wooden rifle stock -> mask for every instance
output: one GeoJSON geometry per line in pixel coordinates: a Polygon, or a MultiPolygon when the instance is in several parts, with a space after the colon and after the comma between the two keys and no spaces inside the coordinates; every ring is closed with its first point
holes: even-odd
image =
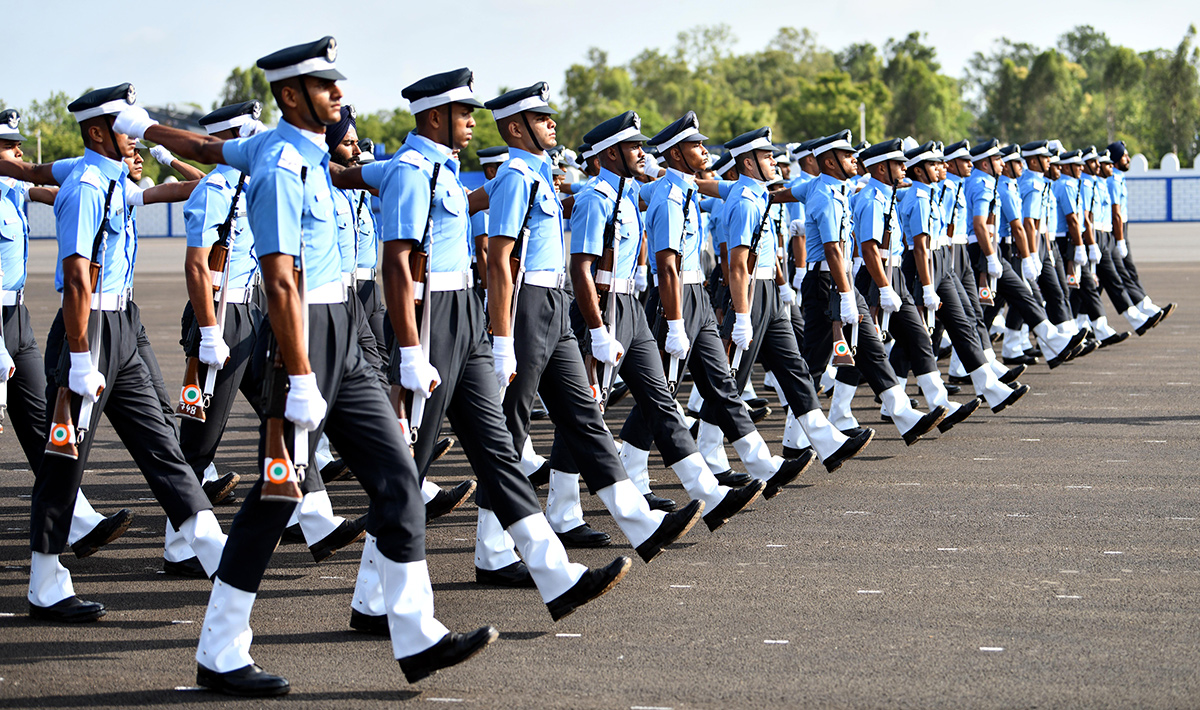
{"type": "Polygon", "coordinates": [[[208,266],[210,271],[213,276],[212,281],[213,292],[218,293],[225,282],[225,272],[227,268],[229,257],[229,251],[227,246],[217,242],[210,249],[208,260],[208,266]],[[216,278],[219,273],[220,279],[216,278]]]}
{"type": "Polygon", "coordinates": [[[286,405],[288,378],[281,353],[276,351],[271,371],[266,376],[264,400],[267,413],[265,451],[263,466],[263,482],[260,494],[261,500],[274,502],[297,503],[303,498],[294,473],[295,469],[285,438],[284,413],[286,405]]]}
{"type": "Polygon", "coordinates": [[[176,411],[176,417],[185,418],[200,422],[205,422],[205,411],[203,405],[203,393],[200,385],[199,374],[199,368],[200,362],[198,357],[187,357],[186,362],[185,376],[178,405],[176,411]]]}
{"type": "Polygon", "coordinates": [[[72,394],[68,387],[59,387],[55,403],[48,441],[45,450],[45,454],[64,457],[71,459],[78,459],[78,452],[75,440],[75,429],[71,412],[72,394]]]}

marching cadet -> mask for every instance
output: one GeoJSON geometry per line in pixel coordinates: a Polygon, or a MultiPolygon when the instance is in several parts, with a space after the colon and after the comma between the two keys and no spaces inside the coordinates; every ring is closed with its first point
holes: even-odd
{"type": "MultiPolygon", "coordinates": [[[[40,468],[48,437],[46,373],[24,298],[29,250],[29,229],[25,209],[29,200],[53,206],[58,187],[39,187],[14,177],[0,178],[0,272],[2,276],[3,336],[0,340],[0,380],[8,389],[7,408],[0,411],[0,418],[6,412],[10,414],[17,439],[33,472],[40,468]]],[[[133,513],[125,508],[106,518],[95,511],[80,490],[75,502],[67,543],[78,558],[86,557],[124,533],[132,522],[133,513]]],[[[14,108],[0,112],[0,175],[29,166],[23,162],[21,143],[26,139],[18,132],[20,115],[14,108]]]]}
{"type": "Polygon", "coordinates": [[[858,346],[854,358],[858,371],[866,378],[907,445],[911,445],[935,427],[947,412],[940,405],[924,415],[913,409],[908,397],[887,360],[883,345],[873,327],[860,327],[859,321],[871,319],[866,303],[855,290],[849,273],[852,217],[849,201],[850,180],[855,171],[849,129],[817,140],[812,147],[822,173],[809,190],[806,203],[807,270],[802,289],[805,314],[805,361],[810,369],[824,368],[833,352],[833,323],[838,322],[850,330],[851,342],[857,327],[858,346]]]}
{"type": "MultiPolygon", "coordinates": [[[[890,357],[893,363],[900,359],[904,366],[895,368],[899,373],[912,369],[929,408],[941,406],[947,410],[946,416],[938,425],[939,431],[945,432],[974,413],[979,407],[979,399],[973,399],[963,406],[950,401],[939,371],[929,331],[900,275],[904,242],[896,210],[896,190],[904,176],[905,157],[900,139],[893,139],[865,148],[858,157],[860,167],[871,177],[854,201],[853,226],[863,263],[856,280],[856,288],[879,312],[881,333],[886,319],[888,331],[896,342],[890,357]]],[[[930,204],[931,214],[941,214],[939,205],[930,204]]]]}
{"type": "MultiPolygon", "coordinates": [[[[244,139],[222,140],[156,125],[143,111],[128,109],[117,119],[120,129],[165,145],[180,155],[202,162],[227,164],[251,176],[246,193],[249,219],[264,281],[271,337],[254,357],[265,371],[277,349],[288,375],[284,433],[326,430],[371,498],[367,528],[376,540],[375,566],[382,584],[394,655],[410,683],[474,655],[497,638],[498,632],[489,625],[465,635],[451,632],[433,617],[433,595],[424,555],[425,525],[417,472],[393,410],[361,350],[341,277],[324,130],[339,119],[341,96],[334,38],[327,38],[281,50],[258,60],[284,117],[277,128],[244,139]]],[[[254,483],[231,527],[231,538],[217,574],[197,649],[197,684],[230,695],[280,695],[291,689],[287,680],[260,669],[249,656],[251,613],[259,584],[294,504],[262,500],[263,477],[254,483]]],[[[320,476],[301,476],[282,460],[264,472],[273,482],[300,479],[304,490],[320,490],[320,476]]],[[[309,460],[302,435],[295,456],[302,472],[309,460]]],[[[264,423],[259,456],[266,452],[266,427],[264,423]]]]}
{"type": "MultiPolygon", "coordinates": [[[[1011,309],[1015,309],[1038,337],[1040,345],[1047,358],[1047,363],[1051,370],[1077,354],[1086,334],[1065,335],[1047,320],[1045,309],[1034,299],[1033,293],[1007,262],[1001,259],[996,245],[991,241],[997,213],[996,176],[1001,172],[1002,166],[998,140],[992,139],[969,148],[974,167],[964,186],[970,230],[967,249],[971,261],[988,280],[993,290],[1006,301],[1011,309]]],[[[1031,274],[1034,279],[1040,271],[1035,262],[1027,259],[1027,250],[1021,253],[1023,275],[1031,274]]],[[[985,311],[986,323],[990,313],[985,311]]]]}
{"type": "MultiPolygon", "coordinates": [[[[775,248],[768,208],[772,200],[764,185],[775,177],[769,128],[764,127],[744,134],[724,144],[738,169],[739,179],[729,186],[722,217],[727,257],[726,270],[731,305],[721,332],[732,342],[732,366],[738,393],[744,388],[756,361],[772,372],[786,396],[790,412],[796,415],[812,448],[786,452],[794,458],[764,458],[768,446],[755,429],[732,442],[751,476],[762,479],[785,473],[793,480],[818,456],[831,471],[868,444],[875,432],[865,428],[848,438],[836,429],[821,411],[809,372],[800,356],[780,291],[782,274],[775,248]],[[771,461],[772,467],[762,466],[765,461],[771,461]]],[[[702,428],[719,420],[720,401],[706,400],[702,409],[702,428]]],[[[721,436],[715,437],[715,449],[723,449],[721,436]]],[[[712,449],[700,446],[708,459],[712,449]]]]}
{"type": "MultiPolygon", "coordinates": [[[[488,209],[482,209],[471,215],[472,235],[472,263],[476,281],[476,289],[482,301],[486,298],[487,288],[487,269],[488,209]]],[[[549,483],[550,467],[549,460],[538,455],[532,445],[532,441],[527,437],[521,449],[523,470],[536,489],[549,483]]],[[[477,155],[487,181],[494,179],[501,165],[508,160],[508,147],[503,145],[478,150],[477,155]]],[[[607,533],[595,533],[604,537],[607,545],[607,533]]],[[[567,186],[570,188],[577,187],[580,183],[567,186]]]]}
{"type": "MultiPolygon", "coordinates": [[[[255,298],[258,266],[246,217],[244,192],[247,176],[221,164],[209,173],[184,205],[187,246],[185,269],[189,298],[182,320],[186,355],[214,371],[211,390],[207,387],[208,373],[199,392],[202,406],[206,389],[209,397],[202,421],[193,416],[180,416],[180,444],[185,457],[195,474],[203,478],[216,473],[213,461],[231,412],[235,395],[239,390],[259,415],[261,384],[249,376],[248,363],[261,327],[262,311],[255,298]],[[210,267],[210,255],[215,245],[219,254],[226,254],[215,273],[210,267]],[[223,291],[225,305],[224,322],[217,317],[223,291]]],[[[250,101],[219,108],[198,120],[208,133],[224,139],[237,137],[239,127],[257,119],[262,107],[258,101],[250,101]]],[[[241,477],[230,472],[210,485],[232,490],[241,477]]]]}
{"type": "MultiPolygon", "coordinates": [[[[641,558],[647,562],[690,529],[700,517],[705,503],[696,500],[676,512],[652,511],[634,483],[625,474],[614,443],[591,392],[570,321],[566,270],[568,253],[562,218],[545,152],[557,143],[546,84],[539,83],[536,97],[517,89],[486,103],[496,118],[503,139],[508,145],[510,158],[484,188],[489,199],[488,306],[492,328],[495,375],[504,395],[504,412],[514,443],[527,439],[534,396],[539,392],[552,421],[573,453],[590,492],[599,496],[641,558]],[[510,261],[516,260],[515,278],[510,261]]],[[[621,350],[606,330],[599,329],[592,349],[604,355],[609,364],[615,364],[621,350]]],[[[634,127],[621,139],[639,133],[634,127]]]]}
{"type": "Polygon", "coordinates": [[[62,381],[70,391],[70,421],[58,416],[52,427],[47,451],[37,472],[32,499],[30,613],[34,618],[65,622],[95,621],[105,613],[104,605],[75,597],[69,573],[58,561],[94,435],[96,422],[103,411],[123,441],[131,443],[130,453],[166,511],[171,525],[180,531],[206,570],[216,571],[225,540],[202,487],[185,462],[174,431],[162,414],[158,397],[144,385],[151,379],[146,364],[137,351],[137,320],[128,304],[133,249],[125,223],[127,166],[122,160],[133,155],[133,140],[114,125],[113,116],[134,103],[136,95],[129,83],[89,92],[67,106],[80,125],[86,152],[67,175],[40,180],[62,185],[54,203],[60,254],[56,285],[64,297],[48,338],[47,362],[58,363],[58,381],[48,384],[47,402],[62,381]],[[97,270],[97,282],[93,288],[90,272],[97,270]]]}
{"type": "Polygon", "coordinates": [[[1128,209],[1128,196],[1124,173],[1130,168],[1131,158],[1123,141],[1116,141],[1107,147],[1106,154],[1110,161],[1101,167],[1107,175],[1106,180],[1112,204],[1113,233],[1117,255],[1115,265],[1130,295],[1137,300],[1136,307],[1148,316],[1163,311],[1163,321],[1175,310],[1177,303],[1169,303],[1161,309],[1151,301],[1139,279],[1136,266],[1130,253],[1127,231],[1128,209]]]}
{"type": "Polygon", "coordinates": [[[1054,252],[1048,248],[1045,232],[1045,216],[1050,195],[1050,184],[1046,176],[1051,157],[1048,141],[1040,140],[1026,143],[1020,146],[1020,154],[1026,166],[1017,180],[1021,209],[1022,229],[1030,243],[1030,254],[1040,266],[1040,272],[1035,280],[1049,320],[1063,333],[1074,327],[1064,284],[1059,283],[1054,252]]]}
{"type": "Polygon", "coordinates": [[[1070,302],[1078,331],[1086,337],[1095,330],[1096,325],[1106,320],[1097,284],[1089,266],[1093,250],[1098,263],[1100,251],[1088,249],[1094,245],[1094,238],[1085,215],[1086,208],[1082,194],[1083,150],[1060,153],[1057,165],[1061,173],[1052,185],[1057,214],[1056,237],[1059,254],[1063,261],[1070,288],[1070,302]]]}
{"type": "MultiPolygon", "coordinates": [[[[1124,280],[1115,266],[1115,261],[1119,256],[1113,235],[1112,202],[1105,177],[1102,173],[1101,158],[1108,158],[1107,151],[1102,157],[1093,146],[1089,146],[1084,163],[1084,178],[1089,186],[1089,218],[1092,222],[1100,258],[1094,266],[1095,274],[1099,283],[1116,309],[1140,336],[1158,324],[1163,317],[1156,314],[1148,315],[1137,308],[1133,299],[1127,292],[1124,280]]],[[[1097,337],[1111,336],[1105,329],[1097,329],[1097,337]]]]}
{"type": "MultiPolygon", "coordinates": [[[[770,498],[780,491],[776,480],[734,489],[720,485],[699,453],[669,389],[658,347],[647,323],[646,310],[634,295],[634,280],[644,228],[638,205],[638,182],[644,157],[638,115],[628,111],[596,126],[583,138],[597,150],[601,169],[597,180],[578,194],[571,219],[572,282],[576,297],[570,316],[578,337],[589,344],[594,361],[604,362],[604,339],[611,338],[624,354],[613,369],[622,375],[645,418],[633,428],[643,428],[660,450],[664,463],[676,473],[691,498],[704,502],[706,524],[713,532],[764,492],[770,498]]],[[[626,472],[634,480],[652,508],[660,505],[648,486],[649,450],[624,440],[620,453],[626,472]]],[[[552,475],[577,468],[558,434],[552,456],[552,475]]],[[[676,340],[666,346],[678,356],[687,354],[679,351],[682,317],[667,321],[666,326],[676,340]]],[[[670,175],[661,182],[652,183],[651,195],[672,184],[670,175]]],[[[596,373],[603,405],[606,387],[601,375],[596,373]]]]}
{"type": "Polygon", "coordinates": [[[931,234],[937,230],[934,224],[937,220],[932,189],[937,163],[942,161],[931,141],[906,152],[904,165],[912,182],[899,206],[898,216],[905,247],[901,268],[910,292],[922,294],[918,309],[925,312],[921,319],[927,326],[935,317],[941,321],[978,395],[983,397],[994,412],[999,412],[1013,404],[1028,392],[1029,386],[1018,384],[1014,388],[1000,380],[986,358],[985,351],[991,351],[990,340],[985,347],[979,341],[979,332],[974,321],[965,312],[962,285],[953,273],[950,259],[931,260],[931,234]]]}
{"type": "MultiPolygon", "coordinates": [[[[998,221],[996,232],[997,243],[995,247],[1032,294],[1035,302],[1044,303],[1037,280],[1041,271],[1032,234],[1026,234],[1023,222],[1023,205],[1018,182],[1024,171],[1019,145],[1009,144],[998,149],[1002,167],[995,184],[998,221]]],[[[1006,315],[1002,341],[1002,360],[1006,365],[1033,364],[1037,360],[1025,354],[1022,342],[1022,328],[1027,328],[1017,308],[1009,308],[1006,315]]],[[[997,307],[1003,304],[1003,296],[996,295],[997,307]]]]}
{"type": "MultiPolygon", "coordinates": [[[[481,483],[477,540],[491,540],[498,537],[514,541],[524,559],[498,567],[476,565],[477,582],[512,586],[528,581],[536,584],[555,621],[609,590],[624,576],[632,562],[623,556],[601,570],[570,563],[563,547],[546,521],[506,428],[484,323],[482,302],[475,293],[467,249],[472,237],[466,191],[458,178],[459,162],[449,156],[450,149],[464,149],[472,137],[474,109],[483,107],[472,95],[472,71],[462,69],[429,76],[405,88],[401,95],[411,103],[417,126],[391,160],[338,174],[338,184],[380,190],[383,220],[383,267],[388,310],[396,337],[401,386],[414,393],[413,405],[424,408],[421,423],[410,408],[416,460],[421,472],[428,469],[443,417],[448,416],[458,431],[471,433],[460,441],[481,483]],[[427,265],[413,270],[412,263],[427,265]]],[[[352,607],[352,628],[387,630],[378,576],[370,576],[376,541],[368,538],[352,607]]]]}

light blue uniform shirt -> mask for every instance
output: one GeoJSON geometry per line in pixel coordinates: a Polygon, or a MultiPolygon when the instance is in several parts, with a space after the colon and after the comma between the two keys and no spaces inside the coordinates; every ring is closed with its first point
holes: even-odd
{"type": "Polygon", "coordinates": [[[657,273],[657,253],[669,250],[682,255],[682,272],[700,269],[699,253],[703,233],[701,200],[694,181],[690,181],[677,171],[668,169],[665,177],[652,183],[655,187],[648,202],[647,223],[649,262],[653,273],[657,273]],[[684,208],[687,204],[687,217],[684,221],[684,208]]]}
{"type": "Polygon", "coordinates": [[[356,267],[361,268],[375,268],[378,263],[378,241],[374,214],[372,210],[372,196],[369,192],[362,190],[352,190],[347,193],[356,217],[357,231],[357,256],[356,267]]]}
{"type": "MultiPolygon", "coordinates": [[[[1054,183],[1053,188],[1058,215],[1056,222],[1056,236],[1067,236],[1067,215],[1080,213],[1082,209],[1079,180],[1070,176],[1064,172],[1054,183]]],[[[1085,227],[1080,221],[1080,231],[1085,227]]]]}
{"type": "Polygon", "coordinates": [[[1001,238],[1011,238],[1011,221],[1021,219],[1023,215],[1023,208],[1017,181],[1009,177],[1003,175],[997,179],[997,193],[999,209],[999,220],[998,233],[1001,238]]]}
{"type": "Polygon", "coordinates": [[[2,290],[13,291],[22,289],[26,279],[28,254],[28,225],[25,214],[26,204],[30,185],[12,178],[0,178],[0,268],[3,272],[2,290]]]}
{"type": "MultiPolygon", "coordinates": [[[[230,166],[218,165],[197,186],[183,206],[188,247],[200,248],[211,247],[219,240],[218,229],[227,219],[241,173],[230,166]]],[[[254,238],[248,224],[246,188],[242,190],[231,224],[229,252],[228,288],[247,288],[258,268],[258,261],[254,249],[254,238]]]]}
{"type": "MultiPolygon", "coordinates": [[[[805,207],[802,201],[788,203],[783,203],[785,214],[789,224],[794,220],[805,220],[805,207]]],[[[796,195],[796,188],[814,179],[815,177],[801,170],[799,176],[792,179],[787,183],[786,188],[790,190],[796,195]]]]}
{"type": "Polygon", "coordinates": [[[945,216],[948,225],[952,224],[954,228],[954,234],[951,242],[962,244],[967,243],[972,231],[968,224],[966,206],[965,180],[952,173],[948,173],[945,182],[948,189],[948,197],[944,204],[945,210],[945,216]]]}
{"type": "Polygon", "coordinates": [[[352,274],[356,266],[357,227],[354,212],[354,205],[352,195],[353,191],[334,188],[332,193],[334,202],[335,221],[338,235],[338,245],[340,256],[340,269],[343,274],[352,274]]]}
{"type": "Polygon", "coordinates": [[[367,164],[361,171],[365,182],[380,191],[382,206],[382,225],[380,238],[384,241],[402,239],[421,243],[430,256],[430,269],[434,272],[463,272],[469,269],[470,218],[468,213],[467,194],[459,178],[460,163],[449,156],[440,145],[414,132],[410,132],[400,150],[389,161],[367,164]],[[433,195],[432,212],[430,200],[430,186],[435,162],[441,164],[433,195]],[[430,214],[433,220],[430,237],[424,236],[430,214]]]}
{"type": "Polygon", "coordinates": [[[1121,214],[1123,218],[1127,219],[1128,205],[1127,186],[1125,176],[1121,171],[1114,168],[1113,174],[1106,179],[1107,186],[1112,203],[1118,205],[1121,209],[1121,214]]]}
{"type": "Polygon", "coordinates": [[[885,221],[891,233],[889,245],[893,265],[899,265],[899,258],[903,251],[903,241],[896,208],[899,202],[893,204],[892,197],[893,191],[891,187],[872,177],[864,188],[853,199],[853,221],[855,238],[860,245],[868,241],[874,241],[882,248],[885,231],[885,221]],[[886,217],[891,206],[891,218],[886,217]]]}
{"type": "Polygon", "coordinates": [[[1025,219],[1042,220],[1044,213],[1048,182],[1043,174],[1027,169],[1022,174],[1018,180],[1018,190],[1021,201],[1021,217],[1025,219]]]}
{"type": "Polygon", "coordinates": [[[253,233],[255,253],[260,257],[278,253],[299,258],[303,247],[306,287],[311,290],[342,280],[333,201],[333,190],[328,170],[329,153],[322,139],[320,146],[287,121],[281,121],[277,128],[246,138],[223,142],[223,156],[228,165],[251,176],[246,192],[249,223],[253,233]]]}
{"type": "Polygon", "coordinates": [[[529,233],[524,265],[526,271],[540,271],[565,272],[565,237],[561,206],[554,191],[551,167],[545,155],[537,156],[516,148],[509,148],[509,159],[498,170],[495,178],[484,185],[489,197],[489,237],[501,236],[517,238],[530,203],[531,190],[536,190],[527,226],[529,233]]]}
{"type": "MultiPolygon", "coordinates": [[[[851,185],[826,174],[822,175],[792,190],[798,198],[797,190],[805,189],[807,259],[809,264],[825,261],[824,243],[849,242],[852,235],[852,215],[849,201],[851,185]]],[[[843,252],[849,267],[847,247],[843,245],[843,252]]]]}
{"type": "Polygon", "coordinates": [[[55,285],[60,293],[63,288],[62,261],[73,254],[91,259],[94,240],[104,221],[104,237],[103,271],[101,291],[105,293],[120,293],[125,289],[134,267],[130,260],[131,246],[125,243],[129,236],[126,226],[125,184],[129,169],[123,161],[109,159],[87,148],[83,158],[65,162],[72,168],[64,176],[59,173],[68,166],[54,170],[54,178],[61,186],[54,205],[58,251],[55,285]],[[109,187],[115,185],[105,221],[104,206],[109,187]]]}
{"type": "MultiPolygon", "coordinates": [[[[623,193],[618,196],[621,179],[609,170],[602,168],[597,180],[588,184],[585,189],[577,193],[571,217],[571,253],[600,256],[604,248],[604,234],[607,224],[614,219],[614,206],[618,210],[615,214],[614,229],[614,248],[618,257],[611,276],[616,279],[631,279],[637,264],[643,230],[642,219],[638,206],[640,184],[631,178],[624,182],[623,193]]],[[[593,271],[598,265],[598,260],[593,265],[593,271]]]]}
{"type": "Polygon", "coordinates": [[[977,243],[974,227],[974,218],[978,216],[988,218],[997,212],[996,177],[978,169],[973,169],[971,173],[965,180],[964,190],[967,206],[966,217],[969,243],[977,243]]]}
{"type": "Polygon", "coordinates": [[[899,216],[904,236],[904,242],[907,248],[913,249],[915,237],[921,234],[926,234],[931,239],[928,246],[932,246],[933,230],[936,228],[934,210],[932,186],[915,180],[911,187],[906,190],[899,207],[899,216]]]}
{"type": "Polygon", "coordinates": [[[750,269],[773,266],[776,259],[775,245],[777,238],[775,234],[773,221],[769,217],[769,196],[766,188],[763,184],[742,175],[732,186],[726,198],[723,220],[727,250],[731,252],[735,248],[741,246],[751,247],[755,239],[755,233],[761,229],[757,247],[757,261],[750,269]]]}

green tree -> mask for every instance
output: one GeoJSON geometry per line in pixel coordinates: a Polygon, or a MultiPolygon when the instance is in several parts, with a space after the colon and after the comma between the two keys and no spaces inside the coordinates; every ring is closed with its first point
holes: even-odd
{"type": "Polygon", "coordinates": [[[855,83],[847,72],[837,71],[820,75],[813,82],[805,82],[797,94],[782,100],[778,107],[778,141],[798,141],[831,134],[849,127],[857,134],[859,123],[859,105],[865,103],[867,135],[855,138],[878,141],[883,138],[891,102],[890,92],[880,79],[855,83]]]}
{"type": "Polygon", "coordinates": [[[83,140],[77,123],[66,107],[75,99],[64,92],[54,92],[44,101],[32,101],[28,109],[22,112],[21,132],[28,140],[24,147],[29,160],[36,159],[37,135],[41,136],[42,162],[51,162],[61,159],[83,155],[83,140]]]}
{"type": "Polygon", "coordinates": [[[1160,155],[1169,151],[1177,154],[1182,164],[1189,165],[1197,154],[1197,128],[1200,123],[1200,90],[1198,86],[1198,67],[1200,63],[1200,51],[1195,47],[1196,29],[1193,24],[1188,29],[1174,52],[1158,51],[1148,58],[1147,67],[1148,114],[1150,119],[1148,135],[1160,155]]]}
{"type": "Polygon", "coordinates": [[[885,44],[885,53],[889,59],[881,77],[892,94],[892,105],[886,127],[890,134],[903,136],[910,135],[919,140],[939,139],[947,141],[966,134],[972,118],[962,105],[960,82],[941,73],[934,48],[923,43],[923,33],[913,32],[900,41],[890,40],[885,44]]]}
{"type": "Polygon", "coordinates": [[[213,104],[213,110],[222,106],[258,99],[263,105],[261,120],[267,124],[273,123],[277,109],[264,71],[256,66],[252,66],[246,69],[235,67],[225,81],[219,97],[213,104]]]}

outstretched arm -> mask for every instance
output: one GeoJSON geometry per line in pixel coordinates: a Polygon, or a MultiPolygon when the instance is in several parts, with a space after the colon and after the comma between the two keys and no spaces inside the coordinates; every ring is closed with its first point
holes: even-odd
{"type": "Polygon", "coordinates": [[[18,160],[2,159],[0,163],[0,176],[14,178],[21,181],[39,185],[58,185],[53,175],[52,169],[53,163],[33,164],[18,160]]]}

